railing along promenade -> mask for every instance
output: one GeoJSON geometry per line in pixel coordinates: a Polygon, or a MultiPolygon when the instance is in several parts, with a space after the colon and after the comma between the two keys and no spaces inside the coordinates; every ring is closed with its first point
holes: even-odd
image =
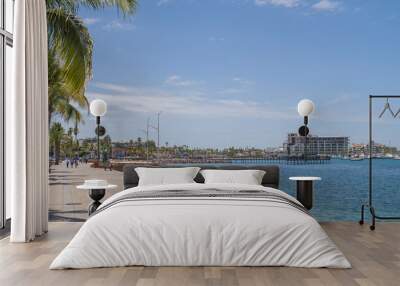
{"type": "Polygon", "coordinates": [[[247,158],[238,158],[232,159],[232,163],[246,164],[269,164],[267,163],[290,164],[298,165],[305,164],[320,164],[329,163],[331,158],[328,156],[312,155],[314,156],[306,156],[308,157],[300,156],[276,156],[256,158],[251,157],[247,158]]]}
{"type": "Polygon", "coordinates": [[[168,158],[154,159],[147,161],[139,160],[113,160],[113,165],[116,163],[133,163],[146,165],[168,165],[191,164],[252,164],[256,165],[257,164],[261,165],[268,164],[291,164],[295,165],[310,164],[322,164],[329,163],[331,158],[328,156],[324,156],[316,155],[304,157],[305,156],[289,156],[276,156],[254,157],[247,157],[225,158],[218,157],[190,158],[168,158]]]}

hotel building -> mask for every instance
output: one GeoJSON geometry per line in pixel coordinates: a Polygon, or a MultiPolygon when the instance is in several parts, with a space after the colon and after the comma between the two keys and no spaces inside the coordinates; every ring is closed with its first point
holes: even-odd
{"type": "Polygon", "coordinates": [[[317,136],[310,135],[306,138],[295,133],[289,133],[288,135],[287,142],[284,143],[284,149],[288,154],[293,155],[300,155],[304,154],[305,149],[308,155],[319,155],[340,156],[344,156],[348,155],[350,146],[349,137],[337,137],[331,136],[327,137],[317,136]]]}

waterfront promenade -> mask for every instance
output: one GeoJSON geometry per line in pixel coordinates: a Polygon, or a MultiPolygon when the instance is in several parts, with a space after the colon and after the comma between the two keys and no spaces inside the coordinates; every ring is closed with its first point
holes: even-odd
{"type": "Polygon", "coordinates": [[[68,221],[83,221],[88,217],[87,212],[87,206],[91,203],[91,199],[88,196],[88,190],[77,190],[75,186],[82,184],[87,179],[106,179],[110,184],[114,184],[118,186],[117,189],[107,190],[105,198],[106,198],[117,192],[123,190],[122,172],[116,171],[104,171],[104,169],[95,168],[91,168],[89,164],[81,164],[76,168],[67,168],[63,162],[59,165],[52,165],[49,177],[49,214],[51,220],[68,221]]]}
{"type": "MultiPolygon", "coordinates": [[[[314,207],[311,211],[312,215],[319,221],[358,221],[360,217],[360,205],[367,201],[368,187],[368,160],[359,161],[337,160],[332,159],[329,164],[306,164],[302,165],[281,163],[276,165],[280,166],[280,182],[279,189],[295,197],[296,184],[287,178],[294,176],[317,176],[323,179],[314,184],[314,207]]],[[[50,176],[50,215],[53,220],[81,220],[87,218],[87,207],[91,201],[86,191],[75,189],[80,184],[86,179],[94,178],[105,179],[114,184],[118,185],[118,189],[107,191],[107,196],[123,189],[122,184],[123,172],[91,168],[84,164],[75,169],[66,168],[65,165],[53,166],[50,176]]],[[[376,187],[374,191],[374,204],[378,213],[385,216],[395,216],[399,215],[400,197],[398,174],[400,170],[400,160],[374,160],[374,181],[376,187]]],[[[115,164],[115,168],[122,170],[122,165],[115,164]]],[[[125,163],[134,163],[130,161],[125,163]]]]}

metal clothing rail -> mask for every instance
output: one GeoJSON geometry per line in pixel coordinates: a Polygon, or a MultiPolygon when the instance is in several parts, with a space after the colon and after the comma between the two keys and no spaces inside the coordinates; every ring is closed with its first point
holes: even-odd
{"type": "Polygon", "coordinates": [[[373,148],[372,146],[373,142],[372,138],[373,138],[372,110],[372,104],[374,99],[384,99],[389,100],[387,99],[393,98],[400,99],[400,95],[370,95],[369,98],[369,170],[368,177],[369,175],[368,190],[368,204],[362,204],[361,209],[361,218],[359,222],[361,225],[364,224],[364,216],[365,208],[369,208],[371,215],[371,219],[372,221],[370,227],[371,230],[375,230],[376,219],[385,220],[400,220],[400,217],[390,216],[381,216],[377,215],[375,208],[373,206],[373,201],[372,197],[373,191],[373,177],[372,179],[373,171],[373,148]]]}

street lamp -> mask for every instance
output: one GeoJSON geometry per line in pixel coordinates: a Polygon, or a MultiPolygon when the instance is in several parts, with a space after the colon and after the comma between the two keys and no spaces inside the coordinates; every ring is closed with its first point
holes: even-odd
{"type": "Polygon", "coordinates": [[[307,160],[306,152],[307,150],[307,136],[309,133],[309,128],[307,127],[308,123],[308,118],[310,114],[314,111],[315,107],[314,103],[310,100],[308,99],[304,99],[299,102],[297,107],[299,115],[303,117],[304,117],[304,125],[299,128],[298,132],[300,136],[304,136],[305,138],[304,151],[304,159],[307,160]]]}
{"type": "Polygon", "coordinates": [[[96,117],[96,122],[97,126],[95,132],[97,136],[97,157],[98,165],[100,162],[100,136],[103,136],[105,133],[105,128],[101,126],[100,125],[100,117],[104,116],[106,114],[107,110],[107,106],[106,102],[100,99],[95,99],[97,100],[93,100],[90,104],[90,111],[92,115],[96,117]]]}

